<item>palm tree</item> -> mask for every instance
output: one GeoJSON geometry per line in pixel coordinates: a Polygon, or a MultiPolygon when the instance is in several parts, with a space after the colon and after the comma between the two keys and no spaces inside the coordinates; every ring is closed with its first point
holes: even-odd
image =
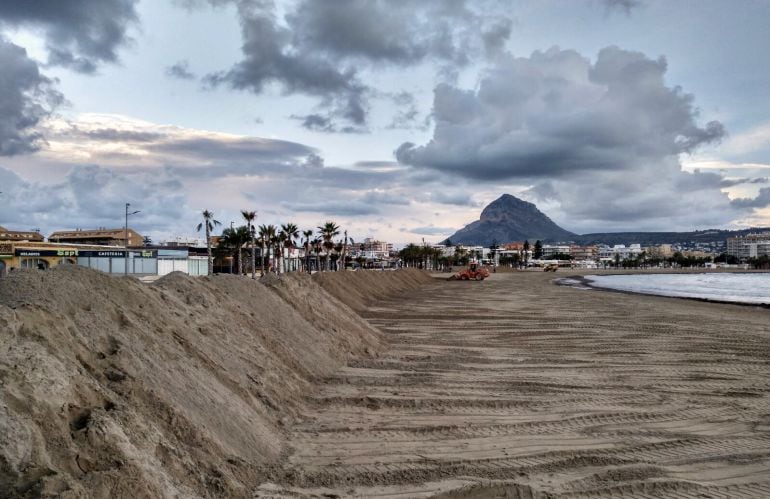
{"type": "Polygon", "coordinates": [[[269,248],[272,243],[275,236],[275,226],[271,225],[260,225],[258,233],[262,251],[261,266],[261,275],[265,275],[265,253],[267,248],[269,248]]]}
{"type": "Polygon", "coordinates": [[[302,232],[305,239],[304,247],[305,251],[305,263],[306,271],[310,274],[310,238],[313,234],[313,230],[309,229],[302,232]]]}
{"type": "MultiPolygon", "coordinates": [[[[291,249],[295,247],[295,240],[299,235],[299,229],[296,224],[292,223],[288,223],[281,226],[281,232],[286,235],[285,244],[286,248],[291,249]]],[[[286,265],[284,260],[284,267],[283,269],[286,273],[286,265]]]]}
{"type": "Polygon", "coordinates": [[[208,275],[212,275],[213,261],[212,250],[211,246],[210,235],[215,226],[222,224],[213,218],[214,216],[213,212],[206,209],[202,212],[203,222],[199,223],[196,230],[198,232],[205,227],[205,232],[208,257],[208,275]]]}
{"type": "Polygon", "coordinates": [[[341,250],[341,255],[342,267],[337,269],[339,270],[337,271],[345,270],[346,263],[345,261],[347,250],[348,239],[347,230],[344,231],[344,235],[343,244],[341,250]]]}
{"type": "Polygon", "coordinates": [[[324,225],[318,227],[321,236],[323,240],[323,245],[326,250],[325,261],[326,259],[326,270],[329,270],[330,253],[334,246],[333,238],[339,234],[339,226],[331,221],[327,221],[324,225]]]}
{"type": "Polygon", "coordinates": [[[255,233],[255,229],[253,223],[257,217],[256,211],[241,210],[241,214],[247,223],[249,233],[251,237],[252,270],[252,279],[255,279],[256,261],[255,233]]]}
{"type": "Polygon", "coordinates": [[[220,239],[218,249],[237,258],[237,266],[238,272],[242,274],[244,270],[244,264],[242,256],[242,248],[250,240],[250,233],[246,226],[242,226],[233,229],[228,228],[223,231],[220,239]]]}
{"type": "Polygon", "coordinates": [[[321,271],[320,256],[322,245],[323,240],[317,237],[311,243],[314,249],[315,254],[316,268],[319,271],[321,271]]]}
{"type": "Polygon", "coordinates": [[[275,265],[276,273],[281,274],[283,271],[283,264],[284,260],[283,255],[283,250],[288,240],[288,237],[286,233],[281,230],[276,233],[274,240],[275,248],[275,265]]]}

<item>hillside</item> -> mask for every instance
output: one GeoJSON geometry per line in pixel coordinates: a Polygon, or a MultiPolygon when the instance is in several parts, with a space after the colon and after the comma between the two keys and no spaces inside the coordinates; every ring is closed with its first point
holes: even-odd
{"type": "Polygon", "coordinates": [[[585,245],[592,244],[604,244],[608,245],[636,243],[647,245],[669,244],[696,242],[706,243],[723,242],[728,238],[742,236],[752,233],[761,232],[770,232],[770,228],[752,228],[737,230],[725,230],[715,229],[687,232],[627,232],[605,233],[594,233],[575,236],[572,240],[577,244],[585,245]]]}
{"type": "Polygon", "coordinates": [[[490,246],[495,243],[502,244],[527,240],[531,242],[538,240],[551,243],[571,243],[583,245],[596,244],[604,244],[608,245],[638,243],[644,245],[650,245],[698,242],[704,243],[723,242],[730,237],[743,236],[750,233],[770,231],[770,228],[756,228],[736,230],[711,229],[687,232],[641,232],[635,231],[605,233],[575,234],[560,227],[534,205],[508,194],[504,194],[484,208],[478,220],[471,223],[450,236],[448,240],[453,244],[476,245],[490,246]]]}
{"type": "Polygon", "coordinates": [[[471,223],[448,238],[454,244],[480,245],[488,246],[495,243],[503,244],[507,242],[528,240],[566,240],[572,238],[576,235],[560,227],[544,214],[532,203],[527,202],[508,194],[504,194],[488,205],[482,212],[479,220],[471,223]]]}

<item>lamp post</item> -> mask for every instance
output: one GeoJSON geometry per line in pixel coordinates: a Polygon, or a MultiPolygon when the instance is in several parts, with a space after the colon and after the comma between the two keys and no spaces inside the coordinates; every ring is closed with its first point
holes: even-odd
{"type": "MultiPolygon", "coordinates": [[[[229,274],[233,274],[234,257],[231,253],[229,260],[229,274]]],[[[233,237],[234,225],[235,221],[231,221],[230,224],[231,233],[230,235],[231,239],[233,237]]]]}
{"type": "Polygon", "coordinates": [[[124,275],[128,275],[128,263],[129,259],[128,244],[129,243],[128,236],[128,216],[140,213],[140,210],[134,211],[129,213],[130,203],[125,203],[125,214],[124,237],[125,254],[124,261],[124,275]]]}

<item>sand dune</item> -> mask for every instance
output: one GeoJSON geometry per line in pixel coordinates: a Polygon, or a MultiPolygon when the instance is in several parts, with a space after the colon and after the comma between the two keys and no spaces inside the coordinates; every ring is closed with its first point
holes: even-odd
{"type": "Polygon", "coordinates": [[[49,272],[21,272],[0,283],[0,496],[21,497],[585,497],[770,497],[770,313],[767,309],[559,287],[547,273],[497,273],[484,282],[445,282],[418,272],[363,272],[271,278],[261,283],[229,276],[196,279],[174,274],[151,285],[80,269],[60,269],[49,272]]]}
{"type": "Polygon", "coordinates": [[[381,346],[380,334],[350,309],[303,275],[270,280],[267,286],[247,279],[225,276],[197,279],[174,273],[149,286],[131,278],[117,278],[80,268],[62,268],[47,272],[17,272],[0,282],[0,377],[0,497],[58,495],[68,497],[195,497],[249,496],[252,489],[286,453],[285,433],[295,420],[315,380],[332,373],[349,358],[368,358],[381,346]]]}

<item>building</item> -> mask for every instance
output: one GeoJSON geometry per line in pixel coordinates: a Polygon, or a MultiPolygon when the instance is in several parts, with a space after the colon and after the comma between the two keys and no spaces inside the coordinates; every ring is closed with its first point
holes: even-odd
{"type": "Polygon", "coordinates": [[[128,274],[137,274],[144,275],[157,273],[157,255],[155,251],[137,250],[131,250],[127,251],[121,247],[97,245],[85,245],[43,242],[12,242],[8,243],[0,243],[0,260],[3,264],[1,270],[3,274],[15,269],[39,269],[43,270],[63,265],[78,265],[88,267],[108,273],[119,274],[126,273],[126,262],[128,262],[128,274]]]}
{"type": "Polygon", "coordinates": [[[727,254],[736,257],[740,260],[745,260],[749,258],[757,258],[763,256],[770,256],[770,233],[762,233],[758,234],[751,234],[741,237],[727,238],[727,254]]]}
{"type": "Polygon", "coordinates": [[[62,265],[77,265],[94,269],[110,274],[126,274],[138,276],[157,275],[161,276],[176,271],[195,276],[206,275],[208,271],[208,256],[205,248],[194,248],[180,249],[158,248],[125,249],[121,246],[113,246],[36,242],[0,242],[0,277],[15,269],[39,269],[44,270],[62,265]]]}
{"type": "Polygon", "coordinates": [[[363,246],[363,252],[366,253],[367,258],[373,257],[382,259],[387,258],[394,252],[393,244],[371,238],[365,238],[362,244],[363,246]]]}
{"type": "Polygon", "coordinates": [[[658,260],[662,260],[673,257],[674,252],[673,248],[671,244],[659,244],[661,245],[647,247],[645,248],[648,258],[658,260]]]}
{"type": "Polygon", "coordinates": [[[598,258],[598,246],[583,246],[571,245],[569,248],[569,253],[575,261],[596,261],[598,258]]]}
{"type": "Polygon", "coordinates": [[[141,247],[144,242],[143,236],[132,229],[127,229],[128,240],[126,245],[126,232],[125,228],[113,229],[100,228],[93,230],[87,230],[77,229],[73,231],[58,231],[51,234],[48,238],[49,242],[60,243],[109,246],[134,247],[141,247]]]}
{"type": "Polygon", "coordinates": [[[613,247],[605,246],[600,246],[598,249],[598,256],[600,260],[608,262],[621,261],[635,259],[645,250],[642,249],[640,244],[632,244],[628,246],[622,245],[614,245],[613,247]]]}
{"type": "Polygon", "coordinates": [[[542,257],[540,258],[546,259],[558,254],[567,255],[571,255],[571,246],[567,245],[542,245],[542,257]]]}
{"type": "Polygon", "coordinates": [[[40,242],[44,241],[44,238],[39,231],[15,231],[7,229],[4,227],[0,226],[0,241],[4,242],[15,241],[31,241],[40,242]]]}
{"type": "Polygon", "coordinates": [[[208,258],[206,249],[192,248],[177,249],[163,248],[157,248],[157,275],[161,276],[166,275],[172,272],[181,272],[189,275],[198,276],[208,274],[208,258]]]}

